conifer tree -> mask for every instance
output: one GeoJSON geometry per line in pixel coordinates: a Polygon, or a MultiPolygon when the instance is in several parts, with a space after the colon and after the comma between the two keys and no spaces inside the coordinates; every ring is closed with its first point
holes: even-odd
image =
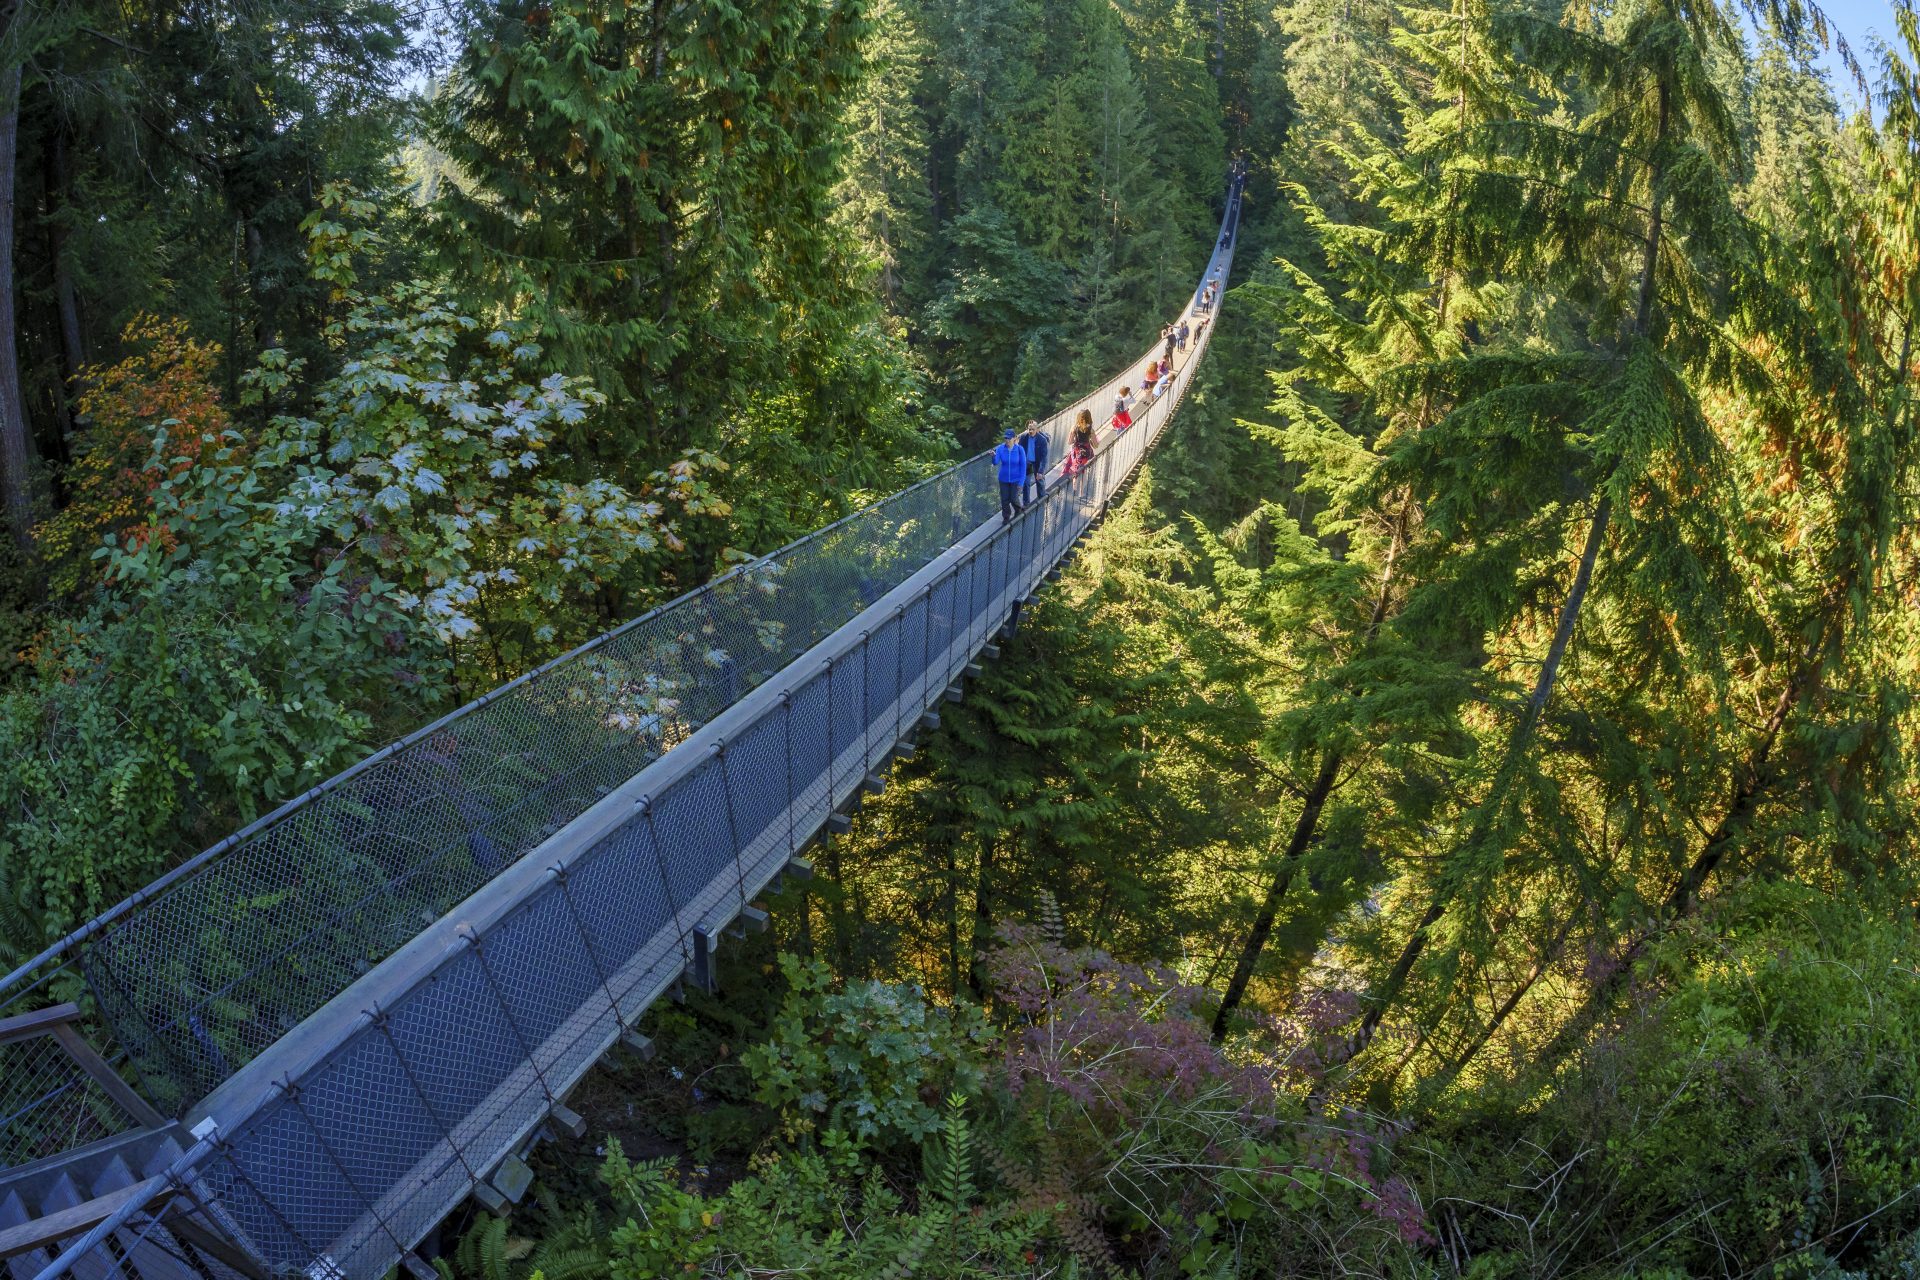
{"type": "Polygon", "coordinates": [[[932,52],[914,5],[901,0],[876,0],[866,52],[871,69],[847,109],[848,159],[835,196],[840,214],[878,265],[878,287],[890,311],[899,314],[910,312],[920,300],[932,203],[929,182],[928,128],[919,101],[932,52]]]}
{"type": "MultiPolygon", "coordinates": [[[[1560,1062],[1600,1021],[1651,944],[1677,921],[1694,913],[1715,874],[1765,827],[1769,808],[1839,865],[1863,872],[1882,855],[1870,850],[1865,867],[1854,855],[1841,806],[1879,798],[1887,805],[1908,776],[1890,739],[1905,698],[1874,671],[1878,616],[1892,604],[1883,583],[1895,536],[1912,518],[1908,484],[1920,449],[1911,386],[1920,295],[1914,252],[1920,175],[1910,140],[1920,136],[1920,83],[1896,60],[1888,68],[1888,120],[1882,131],[1856,120],[1851,141],[1868,184],[1858,187],[1833,159],[1811,166],[1813,199],[1799,202],[1792,229],[1770,256],[1784,295],[1765,332],[1772,343],[1799,358],[1799,392],[1768,405],[1771,465],[1784,454],[1801,480],[1789,492],[1803,554],[1790,574],[1777,615],[1776,660],[1767,664],[1763,717],[1732,761],[1718,814],[1656,879],[1652,898],[1639,909],[1582,1002],[1539,1056],[1546,1065],[1560,1062]],[[1847,757],[1872,760],[1868,768],[1848,768],[1850,797],[1837,795],[1818,766],[1847,757]],[[1806,820],[1808,806],[1831,815],[1826,832],[1806,820]],[[1827,707],[1844,704],[1838,723],[1823,723],[1827,707]],[[1779,340],[1805,328],[1800,351],[1779,340]],[[1862,736],[1862,723],[1881,726],[1862,736]]],[[[1903,3],[1900,15],[1915,50],[1913,11],[1903,3]]]]}
{"type": "MultiPolygon", "coordinates": [[[[1420,11],[1395,40],[1432,81],[1431,101],[1403,95],[1399,144],[1362,132],[1351,149],[1332,141],[1325,147],[1370,201],[1364,224],[1337,222],[1301,184],[1291,188],[1299,213],[1346,293],[1335,299],[1308,270],[1285,263],[1286,282],[1241,291],[1277,309],[1283,346],[1294,366],[1276,381],[1276,408],[1288,426],[1273,435],[1284,453],[1304,466],[1301,490],[1323,502],[1311,536],[1286,511],[1269,514],[1285,529],[1279,545],[1302,559],[1276,559],[1269,590],[1304,581],[1328,590],[1315,609],[1341,639],[1300,664],[1310,673],[1299,703],[1279,719],[1274,739],[1283,754],[1301,763],[1298,812],[1213,1021],[1215,1039],[1225,1036],[1295,879],[1319,840],[1329,800],[1357,772],[1349,757],[1396,720],[1415,735],[1449,732],[1422,697],[1437,692],[1439,706],[1454,698],[1458,675],[1402,643],[1379,649],[1380,633],[1405,595],[1403,559],[1421,521],[1411,486],[1378,487],[1382,448],[1433,425],[1447,406],[1432,384],[1412,384],[1396,376],[1406,365],[1455,359],[1500,296],[1466,265],[1465,238],[1455,214],[1461,141],[1468,129],[1524,111],[1509,65],[1486,45],[1482,5],[1456,0],[1450,10],[1420,11]],[[1383,715],[1383,699],[1401,708],[1383,715]]],[[[1356,827],[1336,813],[1332,826],[1356,827]]]]}
{"type": "Polygon", "coordinates": [[[644,0],[530,0],[486,10],[435,113],[431,135],[462,175],[438,209],[448,261],[476,285],[530,318],[566,368],[591,372],[611,396],[633,407],[627,421],[593,443],[606,463],[635,456],[652,465],[690,442],[703,441],[749,389],[788,382],[795,322],[809,311],[847,306],[831,207],[842,155],[838,124],[863,67],[867,21],[864,0],[812,4],[672,5],[644,0]]]}
{"type": "MultiPolygon", "coordinates": [[[[1491,28],[1531,65],[1566,85],[1577,120],[1513,119],[1475,131],[1476,164],[1461,187],[1461,210],[1476,249],[1506,274],[1550,291],[1564,314],[1554,346],[1491,351],[1430,367],[1425,374],[1456,401],[1450,414],[1398,448],[1390,474],[1415,487],[1434,533],[1460,547],[1407,608],[1410,631],[1471,618],[1491,636],[1508,631],[1535,595],[1560,578],[1546,645],[1523,697],[1504,708],[1505,730],[1472,784],[1410,930],[1387,972],[1372,985],[1349,1052],[1363,1054],[1435,938],[1446,938],[1437,974],[1443,996],[1462,962],[1489,937],[1483,913],[1530,824],[1552,833],[1559,793],[1535,746],[1591,596],[1630,642],[1665,644],[1676,634],[1711,675],[1724,643],[1748,623],[1728,571],[1725,525],[1697,513],[1732,501],[1724,455],[1701,410],[1699,380],[1759,382],[1758,372],[1728,343],[1720,325],[1729,302],[1754,292],[1759,271],[1751,228],[1734,210],[1730,191],[1741,144],[1708,64],[1715,49],[1737,48],[1738,32],[1720,9],[1673,0],[1647,0],[1598,33],[1547,22],[1528,12],[1495,14],[1491,28]],[[1560,530],[1578,530],[1566,578],[1560,530]]],[[[1661,651],[1648,651],[1648,672],[1683,678],[1661,651]]]]}

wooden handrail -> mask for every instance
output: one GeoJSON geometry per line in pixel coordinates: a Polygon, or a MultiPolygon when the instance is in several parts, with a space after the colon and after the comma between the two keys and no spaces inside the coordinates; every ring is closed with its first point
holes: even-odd
{"type": "Polygon", "coordinates": [[[70,1002],[0,1020],[0,1045],[44,1035],[53,1037],[76,1065],[99,1085],[141,1127],[156,1128],[165,1126],[169,1122],[125,1081],[85,1038],[74,1024],[81,1014],[78,1006],[70,1002]]]}
{"type": "Polygon", "coordinates": [[[78,1005],[68,1002],[0,1020],[0,1044],[23,1039],[49,1032],[56,1026],[73,1022],[80,1016],[78,1005]]]}

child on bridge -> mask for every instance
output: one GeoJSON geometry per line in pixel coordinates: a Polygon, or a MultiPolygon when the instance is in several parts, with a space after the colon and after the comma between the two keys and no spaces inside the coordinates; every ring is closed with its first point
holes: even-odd
{"type": "Polygon", "coordinates": [[[1093,418],[1090,410],[1081,408],[1068,442],[1068,455],[1062,474],[1071,478],[1086,470],[1092,464],[1095,448],[1095,439],[1093,418]]]}

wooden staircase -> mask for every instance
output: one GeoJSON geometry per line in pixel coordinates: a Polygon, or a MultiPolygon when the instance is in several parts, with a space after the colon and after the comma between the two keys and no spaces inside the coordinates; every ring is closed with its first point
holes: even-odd
{"type": "Polygon", "coordinates": [[[0,1046],[30,1052],[37,1071],[14,1085],[30,1092],[70,1092],[77,1125],[99,1126],[113,1120],[123,1127],[76,1148],[0,1169],[0,1280],[34,1280],[67,1246],[129,1206],[133,1215],[102,1244],[76,1261],[71,1274],[83,1280],[264,1280],[265,1270],[221,1231],[211,1213],[172,1168],[194,1141],[183,1126],[154,1110],[88,1045],[75,1026],[81,1011],[71,1003],[0,1021],[0,1046]]]}

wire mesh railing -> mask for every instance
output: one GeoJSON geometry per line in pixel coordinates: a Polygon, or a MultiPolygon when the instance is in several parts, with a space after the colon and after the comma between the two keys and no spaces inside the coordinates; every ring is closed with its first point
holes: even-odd
{"type": "Polygon", "coordinates": [[[125,1131],[132,1122],[126,1112],[65,1051],[51,1036],[37,1036],[0,1044],[0,1167],[13,1167],[52,1156],[125,1131]]]}
{"type": "MultiPolygon", "coordinates": [[[[1182,402],[1212,335],[1202,331],[1179,358],[1173,388],[1139,406],[1131,430],[1104,434],[1095,462],[1001,526],[990,471],[977,458],[680,601],[670,619],[653,614],[409,740],[381,767],[360,769],[77,942],[89,976],[148,1074],[165,1068],[200,1090],[233,1079],[215,1102],[222,1130],[195,1172],[195,1190],[230,1238],[267,1271],[372,1280],[405,1254],[553,1110],[574,1083],[860,788],[1125,483],[1182,402]],[[315,883],[341,866],[299,867],[299,848],[332,850],[366,873],[362,889],[315,883]],[[280,909],[303,890],[331,906],[280,909]],[[180,954],[214,941],[217,963],[180,954]],[[479,894],[467,861],[492,868],[479,894]],[[248,895],[280,895],[256,918],[248,895]],[[454,892],[459,912],[428,915],[454,892]]],[[[1224,281],[1239,209],[1235,186],[1210,270],[1224,281]]],[[[1131,369],[1081,403],[1099,410],[1131,369]]],[[[1047,423],[1061,447],[1076,404],[1047,423]]]]}
{"type": "Polygon", "coordinates": [[[11,1169],[42,1162],[132,1130],[158,1126],[164,1121],[97,1052],[87,1034],[86,1018],[79,1005],[64,1003],[0,1021],[0,1169],[11,1169]]]}
{"type": "MultiPolygon", "coordinates": [[[[463,922],[434,960],[388,987],[377,984],[313,1059],[281,1074],[263,1102],[224,1134],[200,1181],[268,1267],[357,1280],[378,1277],[467,1195],[694,959],[697,935],[725,925],[785,866],[876,769],[1059,561],[1133,471],[1183,400],[1209,337],[1203,335],[1186,356],[1173,390],[1144,406],[1131,431],[1107,436],[1092,468],[1063,479],[1003,528],[989,518],[781,677],[777,693],[760,695],[737,721],[693,736],[645,794],[616,791],[599,826],[558,851],[523,893],[491,905],[463,908],[463,922]]],[[[1214,259],[1224,270],[1231,242],[1214,259]]]]}
{"type": "MultiPolygon", "coordinates": [[[[160,1110],[178,1115],[480,886],[916,571],[994,513],[998,499],[973,458],[659,608],[429,726],[223,842],[109,913],[0,987],[0,1014],[31,1005],[50,978],[82,974],[119,1048],[160,1110]]],[[[1100,416],[1120,384],[1139,381],[1137,364],[1044,423],[1061,459],[1074,412],[1087,404],[1100,416]]]]}

